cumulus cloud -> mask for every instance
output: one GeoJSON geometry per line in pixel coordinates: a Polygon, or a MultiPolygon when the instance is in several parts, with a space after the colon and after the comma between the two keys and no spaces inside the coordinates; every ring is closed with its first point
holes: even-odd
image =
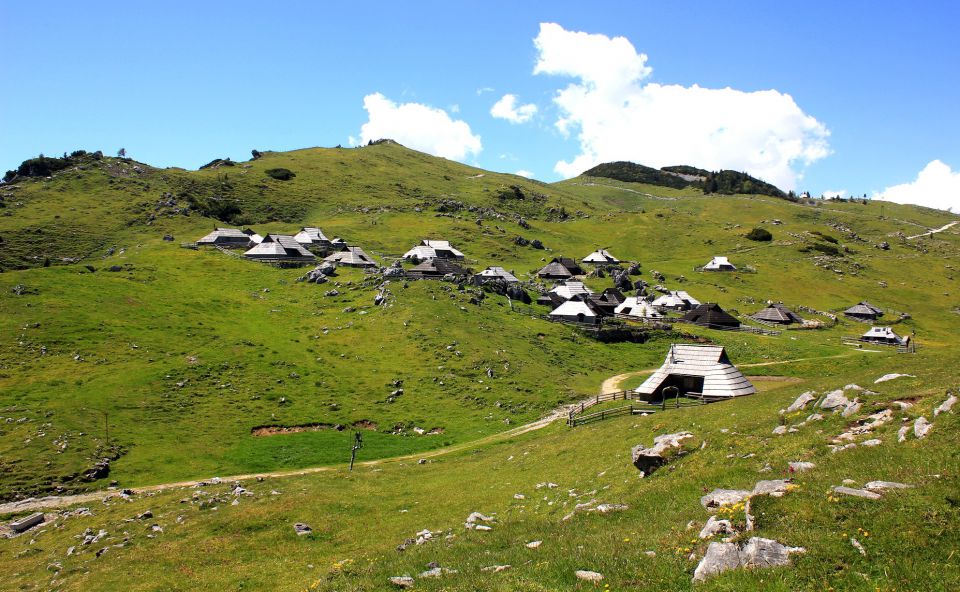
{"type": "Polygon", "coordinates": [[[502,98],[495,103],[489,112],[493,117],[506,120],[514,124],[518,124],[527,122],[536,114],[538,109],[536,105],[532,103],[517,106],[517,97],[512,94],[505,94],[502,98]]]}
{"type": "Polygon", "coordinates": [[[828,190],[823,192],[823,196],[826,198],[843,198],[847,195],[847,190],[828,190]]]}
{"type": "Polygon", "coordinates": [[[543,22],[534,43],[539,55],[533,73],[573,78],[577,81],[558,91],[553,100],[561,114],[555,124],[560,133],[576,135],[581,152],[571,160],[556,162],[555,171],[568,178],[604,161],[629,160],[655,167],[688,164],[712,170],[725,168],[745,171],[788,190],[795,188],[803,167],[829,155],[828,130],[824,125],[802,111],[791,96],[774,90],[747,92],[729,88],[712,89],[645,82],[652,72],[646,55],[638,52],[627,38],[567,31],[557,24],[543,22]]]}
{"type": "MultiPolygon", "coordinates": [[[[360,144],[383,138],[390,138],[408,147],[435,155],[455,160],[463,160],[469,155],[477,155],[482,149],[481,137],[472,133],[470,126],[465,121],[452,119],[445,110],[418,103],[394,103],[379,92],[364,97],[364,108],[368,114],[368,121],[360,127],[360,144]]],[[[351,142],[356,143],[352,137],[351,142]]]]}
{"type": "Polygon", "coordinates": [[[515,175],[527,178],[532,178],[535,176],[532,172],[522,169],[518,170],[514,173],[515,175]]]}
{"type": "Polygon", "coordinates": [[[914,181],[890,187],[879,193],[874,194],[873,198],[904,204],[911,204],[952,211],[960,210],[960,171],[954,172],[950,166],[939,160],[933,160],[924,167],[914,181]]]}

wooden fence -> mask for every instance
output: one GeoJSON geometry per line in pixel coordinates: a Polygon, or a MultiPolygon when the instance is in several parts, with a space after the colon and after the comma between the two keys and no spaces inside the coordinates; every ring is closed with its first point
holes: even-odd
{"type": "Polygon", "coordinates": [[[911,339],[907,344],[890,344],[878,342],[866,341],[856,337],[840,337],[840,341],[842,345],[853,346],[860,348],[866,346],[879,346],[894,347],[897,353],[915,353],[919,347],[915,339],[911,339]]]}
{"type": "Polygon", "coordinates": [[[668,410],[702,405],[708,402],[703,396],[696,393],[689,393],[683,397],[677,397],[671,401],[664,399],[659,403],[654,403],[641,399],[639,395],[633,391],[625,390],[612,393],[601,394],[585,400],[572,408],[568,414],[567,425],[571,427],[622,415],[647,415],[668,410]],[[632,401],[627,405],[591,413],[584,412],[597,404],[619,400],[632,401]]]}

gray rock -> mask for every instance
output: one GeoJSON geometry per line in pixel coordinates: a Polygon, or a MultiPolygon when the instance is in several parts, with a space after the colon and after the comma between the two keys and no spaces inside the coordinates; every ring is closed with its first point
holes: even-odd
{"type": "Polygon", "coordinates": [[[891,374],[886,374],[882,376],[875,380],[875,384],[877,384],[888,381],[903,377],[915,377],[914,375],[894,373],[889,373],[891,374]]]}
{"type": "Polygon", "coordinates": [[[698,565],[694,573],[693,581],[703,581],[712,576],[728,570],[740,567],[740,553],[736,544],[732,543],[711,542],[703,558],[698,565]]]}
{"type": "Polygon", "coordinates": [[[844,408],[850,405],[850,402],[844,394],[842,390],[836,390],[827,394],[822,402],[821,401],[820,407],[827,410],[835,410],[840,408],[844,408]]]}
{"type": "Polygon", "coordinates": [[[785,413],[790,413],[804,409],[809,403],[815,400],[814,391],[808,391],[798,396],[798,397],[785,411],[785,413]]]}
{"type": "Polygon", "coordinates": [[[307,535],[312,532],[312,528],[304,523],[295,523],[293,526],[295,533],[299,536],[307,535]]]}
{"type": "Polygon", "coordinates": [[[916,438],[921,439],[925,438],[929,433],[932,428],[932,425],[925,417],[921,416],[914,422],[913,430],[916,438]]]}
{"type": "Polygon", "coordinates": [[[913,485],[896,482],[882,481],[872,481],[865,484],[863,488],[873,491],[883,491],[891,489],[903,489],[912,488],[913,485]]]}
{"type": "Polygon", "coordinates": [[[860,399],[856,399],[848,405],[843,409],[841,413],[842,417],[848,417],[855,414],[859,412],[863,404],[858,400],[860,399]]]}
{"type": "Polygon", "coordinates": [[[717,519],[715,515],[710,517],[705,525],[701,530],[698,536],[701,539],[709,538],[719,534],[724,534],[731,535],[736,533],[731,521],[723,519],[717,519]]]}
{"type": "Polygon", "coordinates": [[[414,584],[414,579],[409,576],[396,576],[388,579],[394,585],[400,588],[406,589],[412,587],[414,584]]]}
{"type": "Polygon", "coordinates": [[[950,393],[945,401],[939,406],[935,409],[933,415],[935,417],[942,413],[950,412],[958,400],[956,396],[950,393]]]}
{"type": "Polygon", "coordinates": [[[598,582],[603,580],[604,576],[598,572],[586,570],[578,570],[574,573],[576,577],[581,580],[593,582],[598,582]]]}
{"type": "Polygon", "coordinates": [[[840,494],[874,500],[881,498],[881,495],[874,492],[863,489],[857,489],[844,486],[833,487],[833,491],[840,494]]]}
{"type": "Polygon", "coordinates": [[[481,570],[483,572],[491,572],[496,573],[510,569],[512,566],[508,564],[501,565],[493,565],[482,567],[481,570]]]}
{"type": "Polygon", "coordinates": [[[775,435],[781,435],[786,434],[788,430],[788,426],[784,425],[780,425],[776,427],[775,427],[773,431],[771,432],[775,435]]]}
{"type": "Polygon", "coordinates": [[[752,491],[744,490],[717,489],[701,497],[701,503],[705,508],[710,509],[726,505],[733,505],[750,497],[752,491]]]}
{"type": "Polygon", "coordinates": [[[740,549],[740,561],[742,566],[748,568],[761,568],[791,565],[790,554],[795,553],[803,553],[806,549],[799,547],[788,547],[774,540],[757,537],[753,537],[740,549]]]}
{"type": "Polygon", "coordinates": [[[618,511],[624,511],[630,508],[625,504],[601,504],[595,507],[595,511],[605,514],[618,511]]]}
{"type": "Polygon", "coordinates": [[[684,442],[695,437],[689,432],[680,432],[671,434],[665,434],[655,437],[653,446],[648,448],[639,445],[632,448],[631,455],[634,466],[645,474],[649,474],[662,465],[667,463],[670,459],[664,454],[670,451],[681,448],[684,442]]]}
{"type": "Polygon", "coordinates": [[[816,465],[814,463],[802,461],[789,462],[789,467],[792,472],[801,472],[815,468],[816,465]]]}
{"type": "Polygon", "coordinates": [[[882,441],[879,439],[873,438],[875,439],[869,439],[864,441],[860,443],[861,446],[870,447],[878,446],[882,444],[882,441]]]}
{"type": "Polygon", "coordinates": [[[789,480],[785,479],[778,479],[774,480],[762,480],[757,482],[751,493],[752,496],[763,495],[768,495],[774,497],[782,497],[788,490],[789,480]]]}
{"type": "Polygon", "coordinates": [[[906,425],[901,427],[898,431],[898,442],[905,442],[907,438],[907,434],[909,433],[910,429],[910,425],[906,425]]]}

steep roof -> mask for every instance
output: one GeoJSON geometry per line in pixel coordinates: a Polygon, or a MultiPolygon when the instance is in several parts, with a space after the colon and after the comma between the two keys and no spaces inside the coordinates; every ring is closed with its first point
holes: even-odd
{"type": "Polygon", "coordinates": [[[573,274],[565,267],[557,261],[553,261],[538,271],[538,276],[550,278],[566,278],[573,277],[573,274]]]}
{"type": "Polygon", "coordinates": [[[420,244],[415,246],[402,256],[406,259],[418,258],[422,260],[438,258],[449,258],[462,259],[465,257],[463,253],[450,245],[449,241],[427,239],[423,239],[420,244]]]}
{"type": "Polygon", "coordinates": [[[724,256],[716,256],[704,266],[703,270],[736,270],[736,267],[724,256]]]}
{"type": "Polygon", "coordinates": [[[244,253],[245,257],[255,258],[276,259],[315,259],[314,254],[307,250],[291,236],[287,235],[282,235],[268,234],[260,243],[244,253]]]}
{"type": "Polygon", "coordinates": [[[637,394],[653,395],[671,375],[704,377],[703,395],[708,398],[728,398],[756,393],[755,386],[729,361],[723,346],[676,344],[671,346],[663,365],[640,386],[636,390],[637,394]]]}
{"type": "Polygon", "coordinates": [[[443,276],[448,275],[466,275],[466,270],[455,262],[451,260],[437,258],[424,261],[411,269],[409,273],[414,274],[443,276]]]}
{"type": "Polygon", "coordinates": [[[324,261],[332,262],[348,266],[359,267],[374,267],[378,264],[358,246],[348,246],[343,250],[332,254],[324,258],[324,261]]]}
{"type": "Polygon", "coordinates": [[[318,227],[305,227],[293,237],[302,244],[329,243],[329,240],[318,227]]]}
{"type": "Polygon", "coordinates": [[[883,315],[883,310],[865,301],[863,301],[844,311],[844,314],[855,316],[878,317],[883,315]]]}
{"type": "Polygon", "coordinates": [[[752,315],[752,318],[762,321],[784,324],[802,323],[803,319],[798,315],[780,303],[770,303],[767,307],[752,315]]]}
{"type": "Polygon", "coordinates": [[[582,262],[591,263],[608,263],[615,264],[621,261],[604,249],[599,249],[582,258],[582,262]]]}
{"type": "Polygon", "coordinates": [[[653,306],[672,308],[692,308],[700,305],[701,303],[690,295],[685,291],[671,291],[655,299],[652,303],[653,306]]]}
{"type": "Polygon", "coordinates": [[[548,291],[568,300],[571,299],[575,296],[582,295],[589,295],[593,293],[583,282],[577,281],[568,281],[563,284],[559,285],[548,291]]]}
{"type": "Polygon", "coordinates": [[[686,313],[682,318],[683,321],[707,327],[737,327],[741,324],[735,317],[724,311],[717,303],[705,303],[698,306],[694,309],[686,313]]]}
{"type": "Polygon", "coordinates": [[[642,298],[634,297],[627,297],[615,310],[615,314],[619,314],[639,318],[662,318],[663,314],[656,310],[652,305],[642,298]]]}
{"type": "Polygon", "coordinates": [[[242,230],[234,228],[218,228],[203,237],[197,240],[197,244],[209,244],[240,243],[252,240],[251,236],[246,233],[242,230]]]}
{"type": "Polygon", "coordinates": [[[496,266],[490,266],[476,275],[483,279],[491,280],[498,279],[510,283],[519,283],[519,279],[502,267],[496,266]]]}
{"type": "Polygon", "coordinates": [[[548,314],[553,317],[559,317],[576,318],[581,314],[586,318],[595,319],[597,315],[584,301],[577,299],[572,299],[567,301],[548,314]]]}

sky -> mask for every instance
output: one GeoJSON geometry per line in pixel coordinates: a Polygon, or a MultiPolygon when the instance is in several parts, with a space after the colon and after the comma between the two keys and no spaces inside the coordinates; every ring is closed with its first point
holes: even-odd
{"type": "Polygon", "coordinates": [[[338,3],[306,2],[45,2],[0,0],[0,170],[14,169],[23,159],[84,149],[114,154],[123,147],[131,158],[157,166],[196,168],[216,158],[248,159],[252,150],[286,150],[317,146],[352,146],[387,136],[415,149],[487,169],[523,175],[550,182],[572,177],[601,162],[628,160],[655,167],[684,164],[712,170],[728,168],[747,172],[786,189],[818,195],[863,196],[960,211],[960,42],[956,32],[960,1],[812,1],[797,3],[758,1],[501,2],[433,1],[338,3]]]}

